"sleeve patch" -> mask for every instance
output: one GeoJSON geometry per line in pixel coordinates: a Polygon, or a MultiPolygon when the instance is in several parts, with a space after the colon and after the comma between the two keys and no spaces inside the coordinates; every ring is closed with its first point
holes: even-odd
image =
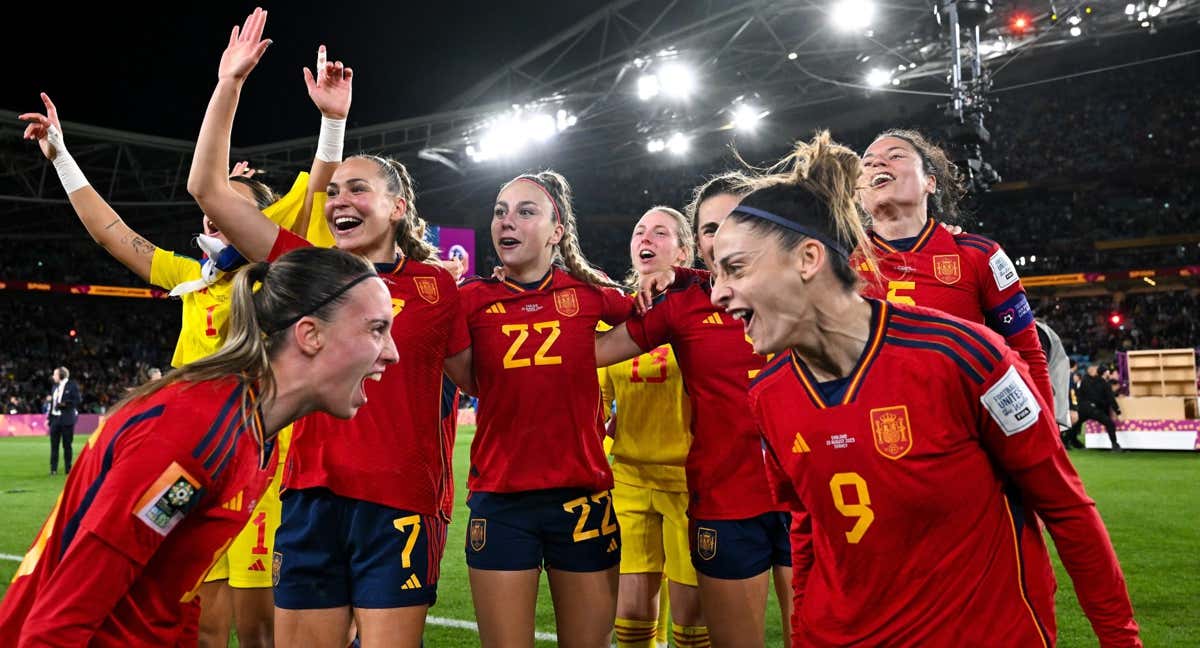
{"type": "Polygon", "coordinates": [[[1037,421],[1040,414],[1040,407],[1033,393],[1014,367],[1010,366],[1003,376],[982,395],[980,400],[1006,436],[1012,436],[1029,428],[1037,421]]]}
{"type": "Polygon", "coordinates": [[[1003,291],[1017,282],[1019,278],[1016,269],[1014,265],[1003,249],[998,249],[989,259],[989,264],[999,291],[1003,291]]]}
{"type": "Polygon", "coordinates": [[[1006,338],[1026,329],[1034,319],[1031,307],[1024,292],[1022,291],[1000,304],[989,310],[987,320],[990,327],[1006,338]]]}
{"type": "Polygon", "coordinates": [[[168,535],[194,506],[199,500],[203,492],[201,484],[176,462],[172,463],[147,490],[135,507],[133,513],[137,519],[162,536],[168,535]]]}

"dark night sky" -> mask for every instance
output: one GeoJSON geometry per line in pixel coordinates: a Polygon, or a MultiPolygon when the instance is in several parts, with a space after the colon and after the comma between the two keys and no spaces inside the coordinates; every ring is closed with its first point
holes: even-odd
{"type": "MultiPolygon", "coordinates": [[[[326,43],[332,59],[340,59],[356,70],[351,126],[367,125],[433,112],[504,62],[512,60],[597,8],[598,2],[586,0],[555,0],[551,2],[335,2],[292,2],[261,3],[269,12],[265,35],[275,41],[252,75],[244,93],[234,134],[234,145],[248,145],[317,134],[318,116],[305,91],[300,67],[314,64],[317,44],[326,43]]],[[[35,7],[5,8],[6,49],[12,68],[0,94],[0,108],[18,111],[41,109],[38,90],[49,92],[64,120],[182,139],[194,139],[216,76],[216,67],[232,26],[240,23],[255,6],[254,2],[158,3],[153,8],[134,3],[102,3],[75,5],[70,9],[41,0],[35,7]]]]}

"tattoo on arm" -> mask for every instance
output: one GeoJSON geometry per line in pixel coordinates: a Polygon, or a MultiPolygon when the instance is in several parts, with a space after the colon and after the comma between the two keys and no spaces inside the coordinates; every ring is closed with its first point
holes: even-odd
{"type": "Polygon", "coordinates": [[[122,239],[122,243],[131,246],[136,253],[146,255],[152,255],[156,247],[139,236],[131,233],[122,239]]]}
{"type": "Polygon", "coordinates": [[[114,226],[121,222],[121,219],[119,217],[115,219],[110,223],[104,227],[105,231],[110,229],[114,226]]]}

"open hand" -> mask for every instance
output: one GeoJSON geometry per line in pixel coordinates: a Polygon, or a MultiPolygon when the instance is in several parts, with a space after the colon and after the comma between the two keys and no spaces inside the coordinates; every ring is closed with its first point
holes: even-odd
{"type": "Polygon", "coordinates": [[[35,112],[18,115],[20,120],[28,123],[23,135],[24,140],[36,140],[46,158],[51,161],[55,159],[60,149],[64,149],[61,124],[55,106],[46,93],[41,93],[40,96],[44,104],[46,111],[45,115],[35,112]]]}
{"type": "Polygon", "coordinates": [[[346,119],[351,104],[353,71],[350,67],[345,67],[341,61],[327,62],[326,45],[320,45],[318,51],[315,77],[307,67],[302,70],[309,97],[325,117],[332,119],[346,119]]]}
{"type": "Polygon", "coordinates": [[[257,7],[246,19],[240,30],[236,25],[232,30],[229,42],[221,58],[218,74],[219,79],[239,82],[244,81],[257,64],[266,50],[272,42],[269,38],[263,41],[262,36],[267,15],[266,11],[257,7]]]}
{"type": "Polygon", "coordinates": [[[250,167],[250,163],[247,161],[239,161],[234,166],[229,175],[231,177],[239,177],[252,178],[258,171],[250,167]]]}

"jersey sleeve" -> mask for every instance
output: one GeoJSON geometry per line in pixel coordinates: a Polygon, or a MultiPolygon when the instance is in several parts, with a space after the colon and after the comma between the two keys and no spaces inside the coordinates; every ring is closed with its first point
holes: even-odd
{"type": "MultiPolygon", "coordinates": [[[[202,503],[213,485],[212,475],[202,459],[193,457],[194,445],[189,435],[172,432],[169,427],[185,427],[187,419],[204,420],[202,413],[178,411],[148,416],[156,410],[148,410],[145,418],[124,433],[119,442],[121,446],[109,469],[104,473],[90,502],[83,510],[78,525],[78,533],[91,533],[139,565],[146,564],[166,538],[192,510],[202,503]]],[[[213,468],[223,462],[213,461],[213,468]]]]}
{"type": "Polygon", "coordinates": [[[181,283],[197,279],[201,276],[201,265],[199,261],[161,248],[156,248],[151,261],[150,282],[154,285],[169,291],[181,283]]]}
{"type": "Polygon", "coordinates": [[[644,314],[635,313],[625,322],[630,336],[643,352],[649,352],[661,345],[670,343],[674,308],[679,297],[677,293],[669,293],[657,299],[655,304],[644,314]]]}
{"type": "Polygon", "coordinates": [[[292,230],[300,214],[308,188],[309,174],[305,172],[300,172],[288,192],[261,211],[270,220],[278,225],[283,229],[292,230]]]}
{"type": "Polygon", "coordinates": [[[618,325],[628,320],[633,313],[634,306],[633,297],[613,288],[603,287],[599,289],[602,302],[601,320],[612,326],[618,325]]]}
{"type": "Polygon", "coordinates": [[[601,405],[604,418],[606,422],[610,420],[613,414],[612,407],[615,401],[615,387],[611,373],[608,367],[601,367],[597,369],[599,383],[601,390],[601,405]]]}
{"type": "Polygon", "coordinates": [[[280,227],[277,237],[268,255],[267,260],[273,262],[288,252],[304,247],[310,247],[313,245],[303,238],[289,231],[286,228],[280,227]]]}
{"type": "Polygon", "coordinates": [[[22,627],[19,646],[69,647],[90,645],[94,635],[141,573],[142,566],[92,532],[84,531],[74,542],[50,577],[43,585],[22,627]]]}
{"type": "Polygon", "coordinates": [[[1064,449],[1058,440],[1057,426],[1050,408],[1040,394],[1034,390],[1028,373],[1011,350],[1006,350],[1003,360],[985,383],[979,398],[983,406],[981,440],[991,457],[1019,489],[1025,502],[1032,506],[1046,525],[1075,588],[1077,597],[1103,648],[1142,646],[1124,578],[1110,539],[1093,501],[1088,496],[1064,449]]]}
{"type": "Polygon", "coordinates": [[[1002,248],[994,242],[987,241],[986,263],[978,263],[981,306],[988,326],[1005,338],[1009,346],[1018,352],[1028,366],[1035,386],[1041,396],[1049,402],[1053,402],[1053,391],[1050,379],[1047,360],[1038,338],[1033,312],[1021,283],[1015,266],[1002,248]]]}

